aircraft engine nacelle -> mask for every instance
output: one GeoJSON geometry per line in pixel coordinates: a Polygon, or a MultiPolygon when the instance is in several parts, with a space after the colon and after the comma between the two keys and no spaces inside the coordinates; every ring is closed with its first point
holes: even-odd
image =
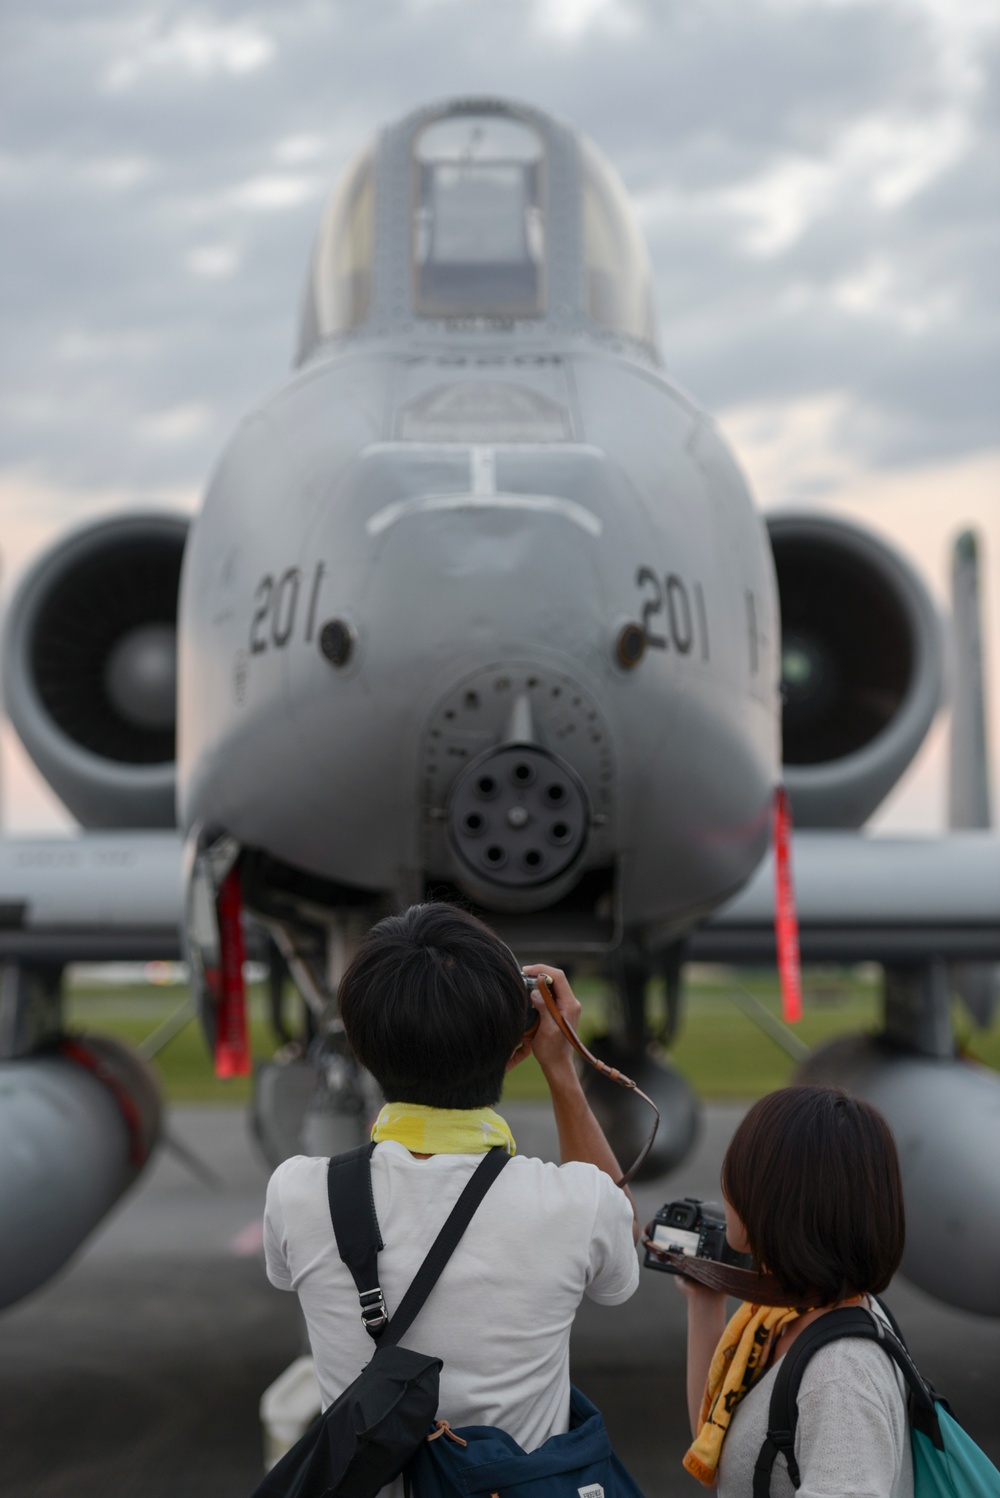
{"type": "Polygon", "coordinates": [[[845,520],[812,513],[779,513],[767,518],[778,581],[782,626],[783,753],[784,775],[798,827],[854,828],[863,824],[901,777],[921,745],[941,701],[943,644],[940,619],[924,584],[901,555],[871,533],[845,520]]]}
{"type": "Polygon", "coordinates": [[[42,555],[20,583],[9,610],[3,640],[3,683],[6,709],[28,753],[47,782],[83,826],[93,828],[174,827],[175,819],[176,621],[178,588],[188,520],[178,515],[148,514],[119,517],[94,523],[66,537],[42,555]]]}

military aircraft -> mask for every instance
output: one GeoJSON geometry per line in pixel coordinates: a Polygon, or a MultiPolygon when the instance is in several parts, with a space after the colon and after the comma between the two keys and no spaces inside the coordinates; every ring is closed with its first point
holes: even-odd
{"type": "MultiPolygon", "coordinates": [[[[673,1017],[685,959],[774,960],[769,831],[776,788],[783,780],[793,802],[803,958],[884,963],[885,1033],[840,1043],[812,1065],[876,1100],[900,1139],[911,1220],[906,1272],[952,1304],[1000,1315],[1000,1080],[955,1058],[948,1008],[949,965],[1000,961],[1000,842],[975,822],[944,837],[891,841],[859,831],[916,754],[943,697],[943,626],[920,578],[892,547],[855,524],[813,512],[762,517],[716,425],[663,374],[646,250],[620,179],[590,141],[536,109],[483,97],[432,105],[385,129],[348,169],[324,212],[308,272],[293,376],[244,420],[220,459],[196,518],[141,513],[100,520],[58,541],[25,575],[8,611],[2,646],[6,708],[30,756],[85,830],[73,838],[0,844],[2,990],[0,1304],[31,1291],[63,1262],[147,1160],[157,1133],[157,1090],[140,1061],[120,1044],[62,1033],[60,972],[69,960],[187,956],[207,1038],[222,1072],[245,1068],[244,941],[273,954],[275,1026],[287,1044],[256,1076],[255,1125],[271,1158],[353,1143],[372,1103],[371,1084],[347,1055],[334,1008],[339,976],[357,938],[382,913],[428,897],[460,899],[482,912],[522,958],[602,967],[618,993],[604,1048],[658,1100],[664,1120],[651,1168],[669,1170],[693,1143],[697,1105],[683,1077],[648,1052],[647,987],[664,974],[673,1017]],[[300,1024],[280,1011],[280,979],[289,971],[303,1000],[300,1024]]],[[[628,1155],[640,1126],[625,1094],[594,1094],[616,1146],[628,1155]]]]}

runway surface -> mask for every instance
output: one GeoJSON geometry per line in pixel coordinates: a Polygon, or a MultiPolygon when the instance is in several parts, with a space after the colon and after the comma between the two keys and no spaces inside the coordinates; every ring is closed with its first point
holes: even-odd
{"type": "MultiPolygon", "coordinates": [[[[304,1347],[295,1299],[267,1285],[259,1249],[259,1222],[267,1171],[252,1152],[242,1110],[186,1107],[171,1114],[170,1129],[216,1170],[224,1184],[215,1189],[200,1183],[165,1151],[61,1278],[0,1318],[0,1494],[14,1498],[245,1498],[261,1474],[261,1441],[257,1410],[261,1392],[304,1347]]],[[[584,1301],[573,1339],[573,1377],[603,1410],[617,1448],[650,1498],[700,1492],[678,1463],[686,1444],[683,1302],[666,1276],[646,1272],[637,1295],[622,1308],[599,1308],[584,1301]]],[[[950,1398],[957,1415],[996,1462],[1000,1460],[1000,1323],[949,1310],[899,1281],[888,1293],[922,1371],[950,1398]]],[[[703,1137],[690,1162],[670,1180],[639,1189],[639,1204],[648,1217],[666,1197],[718,1195],[718,1164],[741,1110],[720,1106],[707,1108],[703,1137]]],[[[523,1152],[551,1154],[555,1135],[545,1108],[523,1105],[505,1109],[523,1152]]]]}

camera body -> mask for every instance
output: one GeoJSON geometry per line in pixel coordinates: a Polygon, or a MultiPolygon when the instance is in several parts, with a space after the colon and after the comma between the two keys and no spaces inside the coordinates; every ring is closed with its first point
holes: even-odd
{"type": "Polygon", "coordinates": [[[531,1001],[531,994],[543,984],[551,990],[552,986],[552,980],[547,974],[533,975],[522,972],[521,976],[524,984],[526,997],[525,1032],[530,1039],[530,1033],[537,1028],[540,1018],[539,1012],[535,1009],[531,1001]]]}
{"type": "MultiPolygon", "coordinates": [[[[689,1257],[705,1259],[740,1268],[752,1268],[751,1255],[734,1251],[727,1242],[724,1210],[719,1205],[694,1198],[685,1198],[666,1204],[658,1211],[650,1224],[647,1236],[661,1249],[689,1257]]],[[[646,1248],[644,1267],[674,1274],[682,1272],[658,1257],[656,1253],[646,1248]]]]}

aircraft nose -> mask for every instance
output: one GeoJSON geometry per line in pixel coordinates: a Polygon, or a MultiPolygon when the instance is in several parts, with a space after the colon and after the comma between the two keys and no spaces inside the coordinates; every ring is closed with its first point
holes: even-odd
{"type": "Polygon", "coordinates": [[[491,749],[465,768],[453,785],[447,807],[448,832],[456,854],[471,872],[489,883],[509,888],[529,888],[561,877],[578,860],[586,844],[590,812],[586,789],[574,770],[560,757],[537,745],[514,743],[491,749]]]}

